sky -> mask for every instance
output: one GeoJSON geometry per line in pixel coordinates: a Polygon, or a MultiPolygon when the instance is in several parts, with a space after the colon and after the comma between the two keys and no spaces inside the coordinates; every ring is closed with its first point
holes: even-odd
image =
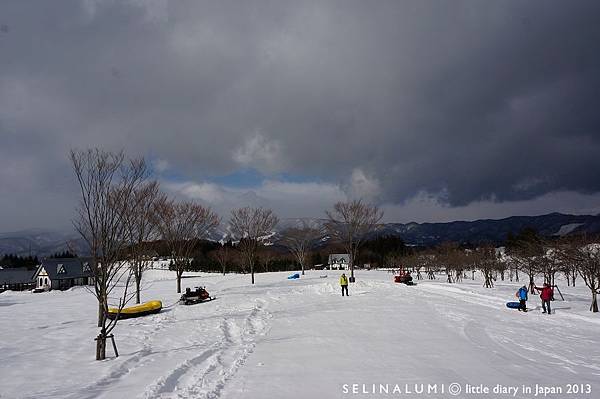
{"type": "Polygon", "coordinates": [[[371,1],[168,1],[138,0],[36,1],[5,0],[0,3],[0,231],[40,228],[69,228],[79,198],[67,152],[94,147],[146,157],[165,191],[176,198],[191,199],[212,207],[226,220],[231,209],[245,205],[270,207],[281,217],[321,217],[336,202],[359,198],[384,208],[386,222],[469,220],[549,213],[600,213],[600,1],[435,1],[431,0],[371,1]]]}

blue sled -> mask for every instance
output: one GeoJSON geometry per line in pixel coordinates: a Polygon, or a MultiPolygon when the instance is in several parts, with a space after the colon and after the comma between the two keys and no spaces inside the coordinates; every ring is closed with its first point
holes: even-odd
{"type": "Polygon", "coordinates": [[[298,273],[291,275],[286,278],[288,279],[298,279],[300,278],[300,274],[298,273]]]}
{"type": "Polygon", "coordinates": [[[508,308],[516,309],[519,308],[520,304],[519,302],[510,302],[506,303],[506,305],[508,308]]]}

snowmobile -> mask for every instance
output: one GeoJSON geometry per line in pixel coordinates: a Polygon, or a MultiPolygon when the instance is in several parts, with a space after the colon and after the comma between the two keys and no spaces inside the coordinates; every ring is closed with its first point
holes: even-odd
{"type": "Polygon", "coordinates": [[[394,276],[394,282],[397,283],[402,283],[406,285],[415,285],[409,271],[400,270],[398,274],[394,276]]]}
{"type": "Polygon", "coordinates": [[[194,290],[192,290],[188,287],[185,292],[180,299],[180,303],[186,305],[190,305],[213,300],[216,297],[211,297],[209,293],[206,291],[205,287],[194,287],[194,290]]]}

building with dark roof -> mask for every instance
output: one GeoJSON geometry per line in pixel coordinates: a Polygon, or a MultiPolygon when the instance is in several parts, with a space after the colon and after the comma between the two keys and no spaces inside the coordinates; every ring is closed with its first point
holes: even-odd
{"type": "Polygon", "coordinates": [[[328,258],[328,265],[330,270],[348,270],[349,268],[349,261],[350,257],[349,254],[330,254],[328,258]]]}
{"type": "Polygon", "coordinates": [[[24,268],[5,268],[0,270],[0,292],[7,290],[17,290],[19,291],[24,290],[31,289],[35,287],[35,282],[33,278],[35,271],[24,268]]]}
{"type": "Polygon", "coordinates": [[[34,275],[35,284],[37,289],[54,289],[65,290],[74,286],[89,285],[94,284],[93,272],[91,268],[91,260],[83,258],[49,258],[42,261],[34,275]]]}

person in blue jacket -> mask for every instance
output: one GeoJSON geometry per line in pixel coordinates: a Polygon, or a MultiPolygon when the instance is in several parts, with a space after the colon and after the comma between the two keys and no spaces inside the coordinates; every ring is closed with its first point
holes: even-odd
{"type": "Polygon", "coordinates": [[[523,286],[517,291],[516,296],[519,300],[519,305],[518,310],[520,311],[527,312],[526,303],[526,302],[528,298],[528,291],[526,286],[523,286]]]}

